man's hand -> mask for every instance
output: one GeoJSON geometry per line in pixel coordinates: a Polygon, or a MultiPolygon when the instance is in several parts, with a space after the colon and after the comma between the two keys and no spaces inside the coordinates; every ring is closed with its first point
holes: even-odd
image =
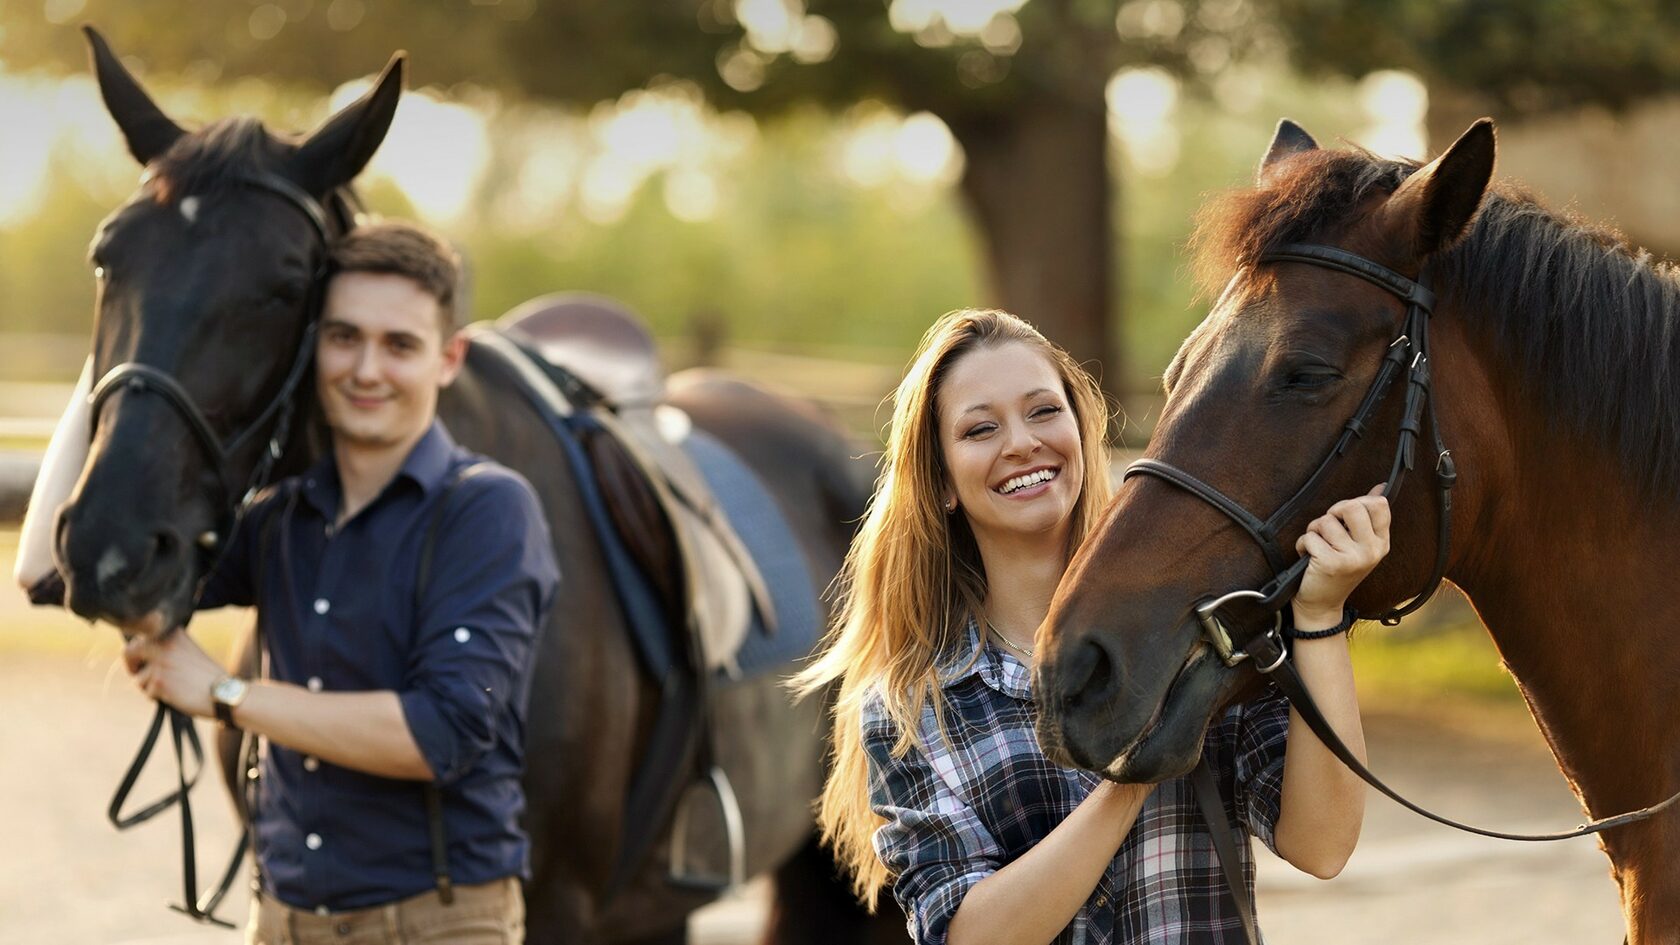
{"type": "Polygon", "coordinates": [[[1327,628],[1340,623],[1346,598],[1389,552],[1391,515],[1387,500],[1381,494],[1383,487],[1381,483],[1364,496],[1335,503],[1325,515],[1313,520],[1296,544],[1296,552],[1312,556],[1292,605],[1297,626],[1306,629],[1327,628]]]}
{"type": "Polygon", "coordinates": [[[137,635],[130,638],[123,650],[124,661],[143,693],[194,716],[213,717],[214,709],[210,696],[211,686],[227,672],[182,630],[160,638],[137,635]]]}

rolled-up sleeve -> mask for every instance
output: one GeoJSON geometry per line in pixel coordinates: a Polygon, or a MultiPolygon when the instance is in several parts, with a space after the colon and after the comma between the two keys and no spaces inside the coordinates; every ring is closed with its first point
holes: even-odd
{"type": "Polygon", "coordinates": [[[1261,696],[1241,706],[1234,732],[1234,777],[1239,811],[1251,833],[1276,854],[1275,829],[1280,812],[1282,784],[1289,723],[1289,702],[1275,686],[1270,686],[1261,696]]]}
{"type": "Polygon", "coordinates": [[[522,714],[529,687],[528,663],[538,629],[554,598],[559,579],[548,530],[538,502],[528,484],[510,472],[500,470],[474,476],[450,496],[434,550],[428,586],[420,590],[415,639],[399,696],[407,725],[439,784],[449,784],[467,774],[494,745],[498,723],[510,707],[522,714]]]}
{"type": "MultiPolygon", "coordinates": [[[[920,747],[895,757],[898,729],[877,698],[865,706],[863,743],[869,762],[871,807],[887,821],[874,835],[875,851],[893,877],[893,895],[907,916],[909,933],[918,945],[945,945],[951,920],[965,895],[978,883],[1002,867],[1004,851],[973,810],[937,773],[933,763],[920,747]]],[[[938,751],[937,735],[925,741],[929,751],[938,751]]]]}

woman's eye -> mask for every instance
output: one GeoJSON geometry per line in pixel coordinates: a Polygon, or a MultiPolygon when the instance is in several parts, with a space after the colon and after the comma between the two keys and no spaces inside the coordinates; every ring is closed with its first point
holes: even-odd
{"type": "Polygon", "coordinates": [[[970,428],[963,433],[963,438],[975,438],[989,433],[995,429],[995,425],[990,423],[982,423],[970,428]]]}
{"type": "Polygon", "coordinates": [[[1061,405],[1044,405],[1032,411],[1030,415],[1033,418],[1040,419],[1057,415],[1062,411],[1061,405]]]}

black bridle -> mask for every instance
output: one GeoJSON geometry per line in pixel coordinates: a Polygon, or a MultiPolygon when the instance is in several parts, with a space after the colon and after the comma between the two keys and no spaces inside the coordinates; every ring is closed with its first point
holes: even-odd
{"type": "MultiPolygon", "coordinates": [[[[296,409],[296,393],[311,365],[321,303],[329,273],[327,249],[334,238],[322,203],[288,180],[269,172],[250,172],[238,178],[241,184],[279,197],[308,218],[321,244],[320,262],[312,276],[305,302],[306,324],[290,365],[276,394],[256,417],[225,440],[218,436],[204,412],[181,383],[162,369],[134,361],[120,363],[106,372],[89,396],[92,428],[95,432],[103,405],[117,393],[158,393],[190,430],[213,467],[222,495],[215,529],[196,542],[207,576],[230,541],[242,509],[268,482],[289,438],[296,409]],[[265,434],[268,442],[242,485],[231,470],[238,458],[265,434]]],[[[217,886],[200,894],[197,887],[194,829],[189,794],[204,766],[204,752],[191,716],[160,702],[143,742],[108,806],[107,818],[119,831],[133,827],[178,804],[181,812],[183,864],[183,903],[170,907],[196,920],[232,929],[235,925],[213,915],[228,891],[252,840],[248,823],[217,886]],[[177,789],[133,814],[122,814],[122,809],[161,734],[165,720],[169,723],[177,770],[177,789]],[[188,776],[186,754],[193,755],[194,771],[188,776]]],[[[248,800],[255,780],[254,739],[249,740],[240,771],[248,800]]],[[[247,803],[247,822],[255,814],[247,803]]],[[[347,229],[350,221],[341,218],[341,226],[347,229]]]]}
{"type": "MultiPolygon", "coordinates": [[[[1518,841],[1556,841],[1594,834],[1650,818],[1680,801],[1680,792],[1644,809],[1590,821],[1571,830],[1544,834],[1520,834],[1495,831],[1458,822],[1418,806],[1383,783],[1348,748],[1321,713],[1293,663],[1282,631],[1284,611],[1310,561],[1306,555],[1287,565],[1277,534],[1313,499],[1335,463],[1368,428],[1373,416],[1397,378],[1404,374],[1407,390],[1393,463],[1383,493],[1392,502],[1413,462],[1426,414],[1434,453],[1439,515],[1436,560],[1429,582],[1407,603],[1371,617],[1391,626],[1420,607],[1438,590],[1448,564],[1451,533],[1451,491],[1457,479],[1455,463],[1442,438],[1430,393],[1429,323],[1435,296],[1425,285],[1347,251],[1317,244],[1288,244],[1261,256],[1260,263],[1294,262],[1322,267],[1355,276],[1389,291],[1406,305],[1404,320],[1363,399],[1326,456],[1302,486],[1264,522],[1212,486],[1173,465],[1156,459],[1141,459],[1128,466],[1122,479],[1143,474],[1160,478],[1210,504],[1242,527],[1260,546],[1275,576],[1260,589],[1243,589],[1204,599],[1194,607],[1209,643],[1229,667],[1251,659],[1260,673],[1269,675],[1319,740],[1358,777],[1402,806],[1437,823],[1481,836],[1518,841]],[[1241,642],[1234,639],[1222,611],[1236,601],[1247,601],[1272,623],[1241,642]]],[[[1257,930],[1232,841],[1233,831],[1205,759],[1192,773],[1192,788],[1214,839],[1216,853],[1251,945],[1258,945],[1257,930]]]]}
{"type": "Polygon", "coordinates": [[[312,277],[306,300],[307,320],[290,367],[278,391],[259,414],[225,441],[217,435],[206,415],[179,381],[159,368],[136,361],[120,363],[105,373],[89,395],[92,430],[96,432],[103,406],[115,393],[158,393],[188,427],[213,466],[222,494],[223,513],[218,516],[218,539],[204,542],[213,551],[237,514],[238,509],[265,485],[286,443],[295,410],[295,393],[311,365],[321,297],[327,274],[327,253],[332,237],[325,208],[307,192],[279,175],[267,172],[250,172],[237,178],[241,184],[279,197],[308,218],[322,246],[321,260],[312,277]],[[243,487],[231,476],[231,466],[238,456],[260,437],[266,427],[269,431],[267,449],[258,459],[243,487]]]}
{"type": "Polygon", "coordinates": [[[1405,401],[1393,462],[1382,494],[1394,502],[1407,472],[1412,470],[1426,415],[1434,452],[1438,514],[1437,555],[1432,573],[1423,589],[1404,605],[1367,617],[1391,625],[1420,608],[1435,593],[1446,573],[1451,539],[1451,500],[1458,473],[1451,453],[1444,444],[1430,396],[1429,325],[1435,298],[1425,285],[1357,255],[1325,245],[1290,243],[1261,256],[1260,263],[1295,262],[1327,268],[1363,279],[1395,295],[1406,306],[1403,320],[1360,404],[1325,457],[1292,496],[1263,521],[1216,488],[1166,461],[1146,458],[1135,461],[1124,471],[1123,480],[1140,474],[1156,477],[1184,490],[1212,506],[1247,532],[1260,547],[1275,576],[1261,588],[1236,590],[1198,602],[1195,610],[1209,640],[1224,663],[1232,667],[1250,657],[1247,647],[1233,636],[1224,609],[1238,601],[1253,601],[1248,607],[1273,621],[1263,634],[1275,638],[1281,631],[1284,607],[1293,595],[1311,559],[1302,555],[1289,565],[1278,535],[1315,497],[1335,465],[1356,440],[1364,435],[1397,379],[1404,377],[1405,401]]]}

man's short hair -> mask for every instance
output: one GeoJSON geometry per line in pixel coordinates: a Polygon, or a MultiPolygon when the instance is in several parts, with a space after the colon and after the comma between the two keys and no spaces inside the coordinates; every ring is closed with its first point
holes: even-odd
{"type": "Polygon", "coordinates": [[[441,334],[446,339],[462,326],[457,300],[461,277],[461,261],[459,256],[442,238],[415,224],[403,221],[381,221],[356,227],[339,239],[332,249],[331,260],[333,273],[356,272],[394,274],[410,278],[438,302],[441,334]]]}

